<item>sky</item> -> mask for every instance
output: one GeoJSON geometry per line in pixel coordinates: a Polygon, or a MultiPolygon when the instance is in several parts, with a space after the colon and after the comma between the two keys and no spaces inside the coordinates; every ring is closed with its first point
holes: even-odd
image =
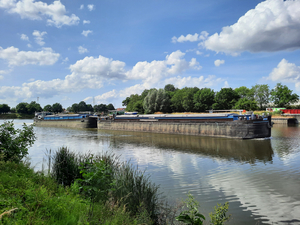
{"type": "Polygon", "coordinates": [[[193,87],[203,88],[207,87],[217,91],[225,87],[237,88],[243,86],[250,88],[257,84],[268,84],[271,89],[279,82],[287,86],[295,93],[300,94],[300,0],[242,0],[216,0],[212,1],[194,0],[63,0],[45,0],[41,1],[29,0],[0,0],[0,104],[7,104],[14,108],[18,103],[36,101],[43,107],[48,104],[60,103],[65,108],[81,101],[94,105],[111,103],[116,107],[122,107],[122,101],[132,94],[141,94],[145,89],[162,88],[167,84],[173,84],[176,88],[193,87]]]}

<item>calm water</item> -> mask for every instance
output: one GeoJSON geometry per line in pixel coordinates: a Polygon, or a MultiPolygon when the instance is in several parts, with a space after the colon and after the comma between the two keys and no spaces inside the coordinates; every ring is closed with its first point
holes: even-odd
{"type": "MultiPolygon", "coordinates": [[[[202,212],[209,218],[208,214],[219,203],[229,202],[229,213],[233,216],[229,224],[300,224],[300,127],[296,126],[292,127],[285,125],[275,125],[272,130],[272,138],[259,140],[242,140],[173,135],[127,132],[70,129],[39,127],[35,127],[37,139],[34,145],[28,152],[32,163],[38,171],[41,167],[46,150],[56,150],[60,147],[67,146],[70,150],[81,153],[90,152],[95,153],[109,151],[121,156],[121,160],[130,160],[134,164],[138,164],[140,169],[146,169],[146,173],[151,174],[152,181],[161,186],[161,191],[171,200],[186,198],[186,193],[190,191],[200,203],[202,212]]],[[[16,127],[21,127],[22,123],[32,123],[32,120],[14,120],[16,127]]]]}

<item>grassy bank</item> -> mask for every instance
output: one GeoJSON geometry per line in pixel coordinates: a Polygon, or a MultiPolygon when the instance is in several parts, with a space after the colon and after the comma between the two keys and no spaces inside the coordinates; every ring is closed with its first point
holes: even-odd
{"type": "Polygon", "coordinates": [[[30,114],[15,113],[11,113],[9,114],[0,114],[0,119],[33,119],[34,117],[33,113],[32,115],[30,114]]]}
{"type": "Polygon", "coordinates": [[[55,180],[49,176],[34,172],[29,166],[22,163],[5,162],[1,161],[0,166],[0,218],[1,224],[121,224],[137,224],[141,222],[139,218],[130,216],[130,214],[125,208],[111,202],[95,202],[92,204],[91,200],[80,194],[75,186],[67,187],[58,184],[55,180]]]}

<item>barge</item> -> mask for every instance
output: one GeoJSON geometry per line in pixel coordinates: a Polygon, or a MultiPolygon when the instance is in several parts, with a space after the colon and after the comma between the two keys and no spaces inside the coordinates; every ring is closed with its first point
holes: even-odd
{"type": "Polygon", "coordinates": [[[89,114],[59,114],[51,115],[51,113],[47,113],[43,112],[41,113],[37,113],[34,118],[34,124],[37,126],[61,127],[70,128],[97,128],[97,117],[95,117],[89,114]]]}
{"type": "Polygon", "coordinates": [[[210,136],[216,137],[237,138],[243,139],[264,138],[271,137],[271,126],[272,128],[271,116],[257,116],[253,114],[245,115],[241,115],[234,113],[209,113],[207,114],[160,114],[138,115],[124,115],[102,116],[98,118],[98,129],[109,130],[119,130],[128,131],[145,132],[162,133],[187,135],[210,136]]]}

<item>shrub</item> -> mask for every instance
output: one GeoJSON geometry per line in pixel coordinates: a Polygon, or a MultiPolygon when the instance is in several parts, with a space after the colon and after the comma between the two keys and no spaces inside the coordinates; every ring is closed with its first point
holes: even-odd
{"type": "Polygon", "coordinates": [[[74,153],[70,152],[68,148],[66,147],[62,147],[55,152],[54,156],[49,156],[47,157],[52,157],[52,163],[53,161],[51,175],[58,183],[63,185],[65,186],[69,186],[77,179],[82,177],[80,173],[80,161],[78,156],[74,153]]]}
{"type": "Polygon", "coordinates": [[[1,125],[0,126],[0,154],[3,155],[3,160],[5,161],[9,161],[20,162],[27,154],[28,156],[28,149],[34,142],[36,138],[33,129],[33,125],[29,125],[29,126],[24,123],[23,125],[23,129],[15,129],[12,121],[6,121],[1,125]]]}

